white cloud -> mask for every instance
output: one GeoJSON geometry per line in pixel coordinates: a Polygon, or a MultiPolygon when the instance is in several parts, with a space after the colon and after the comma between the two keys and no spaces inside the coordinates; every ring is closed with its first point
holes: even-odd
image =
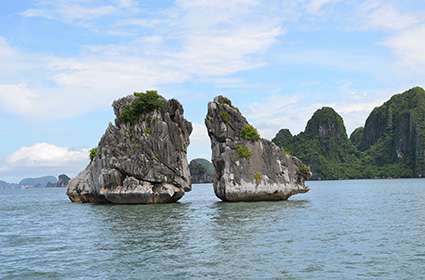
{"type": "Polygon", "coordinates": [[[364,126],[366,119],[374,108],[381,105],[394,94],[403,91],[398,89],[360,91],[352,88],[350,85],[343,85],[334,89],[336,90],[330,95],[319,94],[322,98],[312,100],[310,94],[301,92],[268,96],[262,100],[241,108],[245,116],[249,116],[248,120],[258,128],[263,138],[272,139],[280,129],[286,128],[290,130],[292,134],[297,134],[305,129],[306,124],[315,111],[323,107],[332,107],[336,112],[342,116],[349,135],[356,127],[364,126]],[[338,97],[344,96],[343,100],[338,97]]]}
{"type": "Polygon", "coordinates": [[[71,165],[77,163],[83,162],[87,162],[88,153],[88,149],[77,150],[73,150],[68,148],[60,147],[51,144],[45,143],[38,143],[33,145],[29,146],[22,147],[12,154],[5,158],[5,162],[10,166],[40,167],[59,167],[71,165]]]}
{"type": "Polygon", "coordinates": [[[255,0],[240,0],[215,2],[205,1],[177,1],[174,6],[148,18],[135,14],[135,1],[107,1],[109,2],[75,0],[71,1],[50,1],[44,0],[31,10],[24,11],[23,16],[40,16],[77,24],[90,21],[90,28],[103,28],[95,20],[112,12],[118,18],[111,24],[120,30],[126,30],[129,23],[146,24],[148,29],[139,30],[126,43],[106,45],[83,46],[79,55],[66,57],[54,55],[47,56],[27,53],[11,48],[4,39],[0,41],[0,57],[3,53],[9,63],[0,70],[0,74],[17,73],[26,73],[12,77],[4,82],[0,79],[0,97],[4,102],[0,106],[10,112],[33,117],[61,118],[77,115],[100,107],[107,106],[117,97],[150,88],[159,88],[163,85],[201,79],[217,78],[263,65],[265,60],[261,57],[277,40],[284,32],[277,10],[270,12],[277,2],[266,6],[255,0]],[[133,12],[123,16],[120,11],[131,8],[133,12]],[[23,100],[22,104],[16,100],[23,100]]]}
{"type": "Polygon", "coordinates": [[[38,102],[39,96],[33,92],[26,85],[20,84],[14,84],[6,85],[8,84],[2,85],[0,83],[0,106],[4,109],[10,112],[15,112],[21,114],[27,114],[33,110],[33,105],[38,102]]]}
{"type": "Polygon", "coordinates": [[[9,176],[21,176],[23,173],[26,176],[31,176],[54,175],[65,173],[72,175],[77,174],[88,162],[88,149],[72,149],[58,146],[46,143],[37,143],[30,146],[24,146],[3,159],[0,168],[0,174],[6,174],[9,176]]]}
{"type": "Polygon", "coordinates": [[[303,130],[306,122],[316,108],[316,104],[307,104],[304,99],[304,95],[300,93],[289,95],[276,95],[267,97],[260,102],[256,102],[244,107],[240,108],[244,115],[248,116],[248,121],[254,124],[259,130],[262,137],[269,139],[273,138],[276,133],[282,128],[286,128],[290,129],[292,133],[297,133],[303,130]]]}
{"type": "Polygon", "coordinates": [[[389,37],[384,44],[394,50],[396,54],[400,57],[403,62],[410,66],[422,68],[422,73],[424,73],[423,68],[425,65],[425,25],[410,29],[389,37]]]}
{"type": "Polygon", "coordinates": [[[132,8],[137,7],[137,1],[135,0],[118,0],[118,5],[122,7],[128,8],[132,8]]]}
{"type": "Polygon", "coordinates": [[[191,159],[198,158],[202,158],[209,159],[211,158],[211,154],[210,141],[206,127],[204,124],[194,123],[192,124],[193,128],[193,131],[190,137],[191,142],[188,148],[188,152],[189,162],[191,159]]]}
{"type": "Polygon", "coordinates": [[[367,29],[373,29],[394,31],[401,30],[414,26],[420,23],[423,19],[424,13],[419,13],[415,11],[403,12],[389,2],[387,1],[368,1],[360,7],[360,15],[363,22],[363,27],[367,29]]]}
{"type": "Polygon", "coordinates": [[[132,7],[131,1],[126,1],[110,2],[110,4],[106,4],[96,1],[72,0],[58,0],[52,1],[46,0],[38,1],[37,7],[28,9],[22,12],[21,15],[25,17],[41,17],[53,20],[60,20],[69,23],[86,24],[99,18],[112,15],[118,12],[120,8],[127,8],[132,7]]]}
{"type": "Polygon", "coordinates": [[[395,1],[369,0],[362,4],[358,10],[359,27],[364,30],[373,30],[384,31],[385,37],[379,44],[388,47],[398,58],[391,62],[401,75],[407,72],[406,70],[410,70],[409,75],[411,79],[415,76],[423,76],[424,72],[423,68],[425,65],[425,49],[423,48],[425,41],[425,11],[420,9],[412,10],[407,9],[402,10],[400,7],[401,5],[395,1]]]}
{"type": "Polygon", "coordinates": [[[14,57],[16,54],[15,50],[10,46],[4,38],[0,37],[0,58],[5,59],[5,58],[14,57]]]}
{"type": "Polygon", "coordinates": [[[310,0],[307,4],[306,8],[308,12],[317,15],[319,15],[326,6],[337,3],[338,2],[342,0],[310,0]]]}

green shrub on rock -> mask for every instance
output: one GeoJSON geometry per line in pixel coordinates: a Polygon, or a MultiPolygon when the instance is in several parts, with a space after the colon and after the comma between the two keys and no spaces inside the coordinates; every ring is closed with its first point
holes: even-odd
{"type": "Polygon", "coordinates": [[[92,148],[91,150],[90,148],[89,155],[90,159],[92,162],[97,155],[98,149],[96,148],[92,148]]]}
{"type": "Polygon", "coordinates": [[[230,119],[230,116],[228,112],[224,111],[222,111],[221,113],[220,111],[220,116],[225,123],[229,123],[230,119]]]}
{"type": "Polygon", "coordinates": [[[237,145],[236,148],[237,151],[239,156],[242,158],[249,159],[251,157],[252,153],[249,148],[244,145],[237,145]]]}
{"type": "Polygon", "coordinates": [[[166,104],[166,100],[161,96],[156,91],[152,90],[150,91],[146,91],[146,93],[140,92],[141,93],[136,92],[134,93],[135,99],[132,103],[126,106],[122,111],[120,116],[120,120],[126,123],[134,123],[138,119],[140,115],[157,110],[163,108],[166,104]]]}
{"type": "Polygon", "coordinates": [[[259,185],[261,183],[263,176],[261,172],[256,172],[254,178],[257,185],[259,185]]]}
{"type": "Polygon", "coordinates": [[[310,169],[306,164],[302,164],[298,166],[298,169],[299,173],[305,175],[305,177],[309,177],[310,175],[310,169]]]}
{"type": "Polygon", "coordinates": [[[256,141],[260,140],[260,136],[256,128],[249,124],[247,124],[242,128],[241,133],[241,138],[247,140],[252,141],[256,141]]]}
{"type": "Polygon", "coordinates": [[[148,127],[146,128],[145,128],[143,132],[145,136],[150,136],[152,133],[152,129],[148,127]]]}

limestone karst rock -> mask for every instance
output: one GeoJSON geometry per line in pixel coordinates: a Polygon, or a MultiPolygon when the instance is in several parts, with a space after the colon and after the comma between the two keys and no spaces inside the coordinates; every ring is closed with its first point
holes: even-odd
{"type": "Polygon", "coordinates": [[[217,197],[224,201],[249,201],[272,200],[285,200],[294,194],[307,192],[309,189],[305,186],[304,182],[311,174],[308,167],[296,158],[285,153],[276,145],[270,141],[260,138],[255,128],[250,125],[237,108],[232,105],[229,99],[219,96],[208,104],[208,113],[205,121],[211,141],[212,153],[212,159],[216,173],[214,181],[214,190],[217,197]]]}
{"type": "Polygon", "coordinates": [[[70,179],[67,175],[63,174],[62,174],[58,176],[58,181],[56,185],[56,187],[67,187],[68,183],[69,183],[70,179]]]}
{"type": "Polygon", "coordinates": [[[190,162],[189,167],[191,175],[192,184],[196,184],[211,183],[213,182],[214,174],[214,168],[211,162],[205,159],[199,158],[195,159],[194,159],[190,162]]]}
{"type": "Polygon", "coordinates": [[[287,129],[282,129],[272,141],[280,147],[296,156],[310,166],[313,173],[312,179],[330,180],[341,179],[425,177],[425,90],[420,87],[416,87],[399,94],[394,95],[382,105],[373,109],[366,121],[365,125],[354,130],[348,139],[342,117],[331,108],[325,107],[316,111],[308,122],[305,131],[293,136],[287,129]]]}
{"type": "Polygon", "coordinates": [[[182,106],[176,99],[166,100],[154,91],[149,91],[145,93],[139,93],[119,99],[113,103],[114,112],[116,116],[115,124],[110,124],[96,149],[92,150],[90,155],[92,159],[88,167],[69,183],[67,193],[72,202],[120,203],[139,203],[144,204],[177,202],[186,192],[191,190],[190,174],[186,154],[192,127],[191,123],[184,119],[182,106]]]}
{"type": "Polygon", "coordinates": [[[63,174],[59,175],[56,183],[50,182],[45,186],[49,188],[54,188],[58,187],[59,188],[63,188],[67,187],[68,183],[69,183],[70,179],[67,175],[63,174]]]}
{"type": "Polygon", "coordinates": [[[310,166],[313,173],[312,179],[334,179],[347,178],[346,165],[351,163],[358,158],[356,149],[347,136],[346,129],[342,118],[332,107],[323,107],[315,112],[307,124],[305,130],[297,135],[293,135],[286,129],[281,129],[272,140],[273,142],[286,151],[294,155],[310,166]]]}
{"type": "Polygon", "coordinates": [[[368,155],[375,165],[389,167],[381,173],[387,177],[425,177],[425,90],[420,87],[414,87],[402,93],[393,96],[381,106],[374,108],[366,121],[360,142],[358,145],[359,150],[368,155]],[[396,175],[397,171],[404,170],[396,175]]]}

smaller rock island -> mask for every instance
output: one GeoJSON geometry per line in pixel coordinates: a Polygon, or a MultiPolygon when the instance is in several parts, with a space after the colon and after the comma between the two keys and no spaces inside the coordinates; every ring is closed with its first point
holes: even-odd
{"type": "Polygon", "coordinates": [[[213,182],[214,174],[214,167],[211,162],[205,159],[201,158],[196,158],[198,159],[194,159],[190,162],[189,167],[191,175],[192,184],[198,184],[211,183],[213,182]]]}
{"type": "Polygon", "coordinates": [[[192,130],[192,125],[183,116],[183,106],[175,99],[166,100],[155,91],[148,91],[144,93],[138,93],[119,99],[113,103],[114,112],[116,116],[115,124],[110,124],[100,141],[98,147],[91,150],[90,155],[91,161],[85,170],[69,182],[67,193],[71,201],[76,202],[135,204],[169,203],[178,201],[185,193],[191,190],[190,174],[187,159],[187,148],[192,130]]]}
{"type": "Polygon", "coordinates": [[[309,190],[304,183],[311,175],[309,168],[298,159],[286,153],[270,141],[261,138],[257,131],[245,118],[237,108],[233,106],[229,98],[219,96],[208,104],[208,113],[205,121],[211,141],[213,164],[215,168],[214,189],[216,196],[224,201],[250,201],[273,200],[287,200],[290,196],[300,193],[304,193],[309,190]]]}

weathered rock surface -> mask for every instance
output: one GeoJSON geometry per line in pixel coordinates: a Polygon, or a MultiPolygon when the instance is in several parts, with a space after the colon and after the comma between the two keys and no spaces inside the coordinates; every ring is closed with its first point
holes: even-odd
{"type": "Polygon", "coordinates": [[[298,193],[306,193],[309,189],[305,186],[304,182],[311,174],[308,168],[298,159],[283,152],[280,148],[270,141],[254,137],[244,135],[243,131],[249,124],[239,111],[227,98],[219,96],[208,104],[208,113],[206,119],[206,124],[211,141],[212,153],[212,158],[216,173],[214,180],[214,190],[217,197],[224,201],[249,201],[272,200],[285,200],[298,193]],[[246,140],[250,138],[255,140],[246,140]]]}
{"type": "Polygon", "coordinates": [[[177,202],[186,192],[191,190],[190,174],[186,155],[189,142],[189,137],[192,131],[191,123],[184,119],[182,105],[176,100],[164,100],[164,106],[142,114],[136,118],[134,123],[125,122],[121,117],[127,108],[136,102],[137,97],[133,95],[114,101],[113,106],[116,117],[115,124],[110,124],[100,141],[96,152],[88,167],[69,183],[67,193],[72,202],[119,203],[139,203],[144,204],[177,202]]]}
{"type": "Polygon", "coordinates": [[[205,159],[199,158],[195,159],[190,162],[189,167],[191,175],[192,184],[212,183],[213,182],[214,174],[214,167],[211,162],[205,159]]]}

